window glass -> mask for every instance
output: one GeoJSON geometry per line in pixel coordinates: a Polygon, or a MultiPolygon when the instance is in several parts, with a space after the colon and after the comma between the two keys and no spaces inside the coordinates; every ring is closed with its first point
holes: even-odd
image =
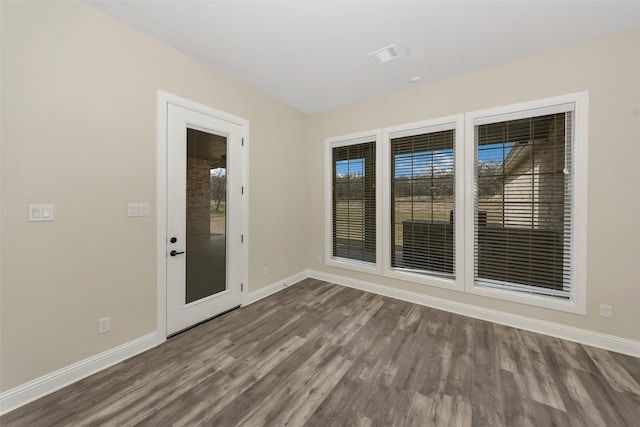
{"type": "Polygon", "coordinates": [[[476,146],[475,276],[477,283],[487,286],[527,289],[531,292],[569,297],[570,262],[571,204],[570,184],[572,165],[570,153],[572,112],[554,114],[492,123],[475,126],[476,146]]]}
{"type": "Polygon", "coordinates": [[[376,196],[375,185],[376,179],[375,142],[363,143],[332,148],[333,165],[332,184],[332,257],[342,258],[372,263],[376,263],[376,196]]]}
{"type": "Polygon", "coordinates": [[[455,246],[454,242],[455,224],[455,177],[454,160],[455,130],[446,130],[391,139],[391,249],[391,268],[405,269],[447,277],[454,277],[455,263],[455,246]]]}

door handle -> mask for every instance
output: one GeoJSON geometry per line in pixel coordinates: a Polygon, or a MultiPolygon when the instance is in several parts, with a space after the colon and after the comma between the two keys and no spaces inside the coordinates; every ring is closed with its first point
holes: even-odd
{"type": "Polygon", "coordinates": [[[170,252],[170,256],[175,257],[175,256],[180,254],[184,254],[184,251],[179,252],[175,250],[173,250],[170,252]]]}

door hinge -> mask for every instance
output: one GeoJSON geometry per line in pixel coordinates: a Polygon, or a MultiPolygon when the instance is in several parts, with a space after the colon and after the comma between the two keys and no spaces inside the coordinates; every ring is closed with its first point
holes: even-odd
{"type": "Polygon", "coordinates": [[[244,237],[242,233],[241,238],[241,243],[245,242],[244,241],[244,237]]]}
{"type": "Polygon", "coordinates": [[[241,283],[241,293],[243,290],[243,283],[241,283]]]}
{"type": "Polygon", "coordinates": [[[241,194],[244,194],[244,186],[241,186],[241,194]]]}
{"type": "Polygon", "coordinates": [[[242,138],[242,146],[244,146],[244,138],[242,138]]]}

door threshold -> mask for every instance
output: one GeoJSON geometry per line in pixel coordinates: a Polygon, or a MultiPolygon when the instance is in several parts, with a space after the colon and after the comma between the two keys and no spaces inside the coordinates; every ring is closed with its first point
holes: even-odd
{"type": "Polygon", "coordinates": [[[224,315],[239,308],[242,305],[238,305],[236,306],[231,308],[225,311],[208,318],[202,321],[192,325],[179,331],[178,331],[167,336],[167,339],[172,338],[176,336],[194,328],[198,326],[208,322],[224,315]]]}

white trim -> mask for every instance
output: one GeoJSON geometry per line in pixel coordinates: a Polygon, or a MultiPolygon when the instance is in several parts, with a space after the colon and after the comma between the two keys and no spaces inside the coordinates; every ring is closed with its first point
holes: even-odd
{"type": "MultiPolygon", "coordinates": [[[[307,278],[312,278],[344,286],[449,312],[555,337],[640,358],[640,342],[615,336],[490,309],[372,283],[314,270],[306,270],[247,294],[247,305],[258,301],[296,284],[307,278]]],[[[155,331],[144,336],[16,387],[0,394],[0,415],[8,412],[118,363],[157,346],[166,339],[158,336],[155,331]]]]}
{"type": "Polygon", "coordinates": [[[159,342],[155,331],[136,339],[53,372],[4,392],[0,394],[0,415],[6,413],[89,376],[134,356],[157,346],[159,342]]]}
{"type": "Polygon", "coordinates": [[[378,142],[379,131],[377,128],[376,130],[366,131],[359,132],[343,136],[327,138],[324,143],[331,145],[331,148],[347,146],[371,142],[378,142]]]}
{"type": "Polygon", "coordinates": [[[309,277],[320,280],[377,294],[466,316],[559,338],[640,358],[640,342],[610,335],[551,322],[462,303],[378,284],[344,277],[314,270],[309,270],[309,277]]]}
{"type": "Polygon", "coordinates": [[[306,270],[261,288],[249,293],[246,298],[247,302],[242,305],[249,305],[278,292],[288,287],[292,286],[309,277],[309,272],[306,270]]]}
{"type": "Polygon", "coordinates": [[[573,220],[574,227],[573,234],[573,279],[574,293],[573,297],[578,313],[586,315],[588,285],[587,280],[587,220],[588,202],[587,198],[588,192],[588,151],[589,143],[588,139],[589,133],[588,123],[589,119],[589,93],[586,91],[572,94],[575,103],[574,118],[574,182],[574,199],[573,220]]]}
{"type": "Polygon", "coordinates": [[[156,328],[158,343],[165,341],[167,334],[166,309],[166,268],[167,262],[166,258],[167,226],[167,161],[168,141],[167,137],[168,127],[168,107],[170,95],[158,90],[157,99],[157,127],[156,202],[156,263],[157,277],[156,292],[157,308],[156,312],[157,322],[156,328]]]}
{"type": "Polygon", "coordinates": [[[466,274],[465,289],[467,293],[582,315],[586,315],[587,287],[587,181],[588,149],[588,92],[584,91],[550,98],[470,112],[465,115],[465,189],[467,203],[465,213],[465,226],[466,274]],[[572,297],[568,300],[545,296],[535,295],[504,289],[493,289],[475,285],[474,276],[474,227],[475,209],[474,198],[475,176],[475,126],[480,123],[490,123],[504,119],[531,117],[541,114],[574,110],[574,173],[573,186],[574,205],[572,211],[572,241],[572,297]]]}
{"type": "Polygon", "coordinates": [[[337,267],[372,274],[381,275],[382,253],[382,237],[380,231],[382,217],[381,210],[381,198],[382,194],[381,181],[381,129],[360,132],[338,137],[329,138],[325,139],[325,156],[324,163],[325,187],[324,191],[325,209],[325,264],[332,267],[337,267]],[[332,148],[364,143],[375,142],[376,151],[376,264],[342,258],[334,257],[332,253],[333,241],[332,223],[333,219],[332,187],[333,181],[332,148]]]}
{"type": "Polygon", "coordinates": [[[188,99],[160,90],[158,90],[158,101],[162,100],[165,105],[170,104],[214,117],[218,119],[242,126],[246,126],[249,125],[249,120],[234,115],[188,99]]]}
{"type": "Polygon", "coordinates": [[[243,143],[242,168],[243,172],[242,183],[243,188],[242,199],[242,226],[243,243],[241,246],[243,264],[240,270],[240,275],[242,286],[241,296],[243,305],[247,301],[249,284],[249,244],[250,240],[249,235],[249,181],[250,127],[247,120],[245,125],[242,126],[243,134],[242,133],[243,143]]]}
{"type": "Polygon", "coordinates": [[[522,119],[537,116],[549,115],[553,114],[570,112],[574,110],[574,102],[560,103],[556,102],[560,98],[548,98],[551,102],[550,104],[540,101],[527,102],[504,107],[500,107],[482,110],[482,116],[474,119],[474,125],[481,125],[504,121],[508,121],[522,119]]]}
{"type": "Polygon", "coordinates": [[[459,114],[450,116],[423,121],[383,128],[382,133],[382,187],[383,191],[382,202],[382,234],[383,238],[382,249],[383,254],[382,267],[382,274],[387,277],[432,286],[459,291],[464,291],[465,257],[464,244],[465,229],[464,218],[464,206],[465,200],[463,172],[464,156],[464,114],[459,114]],[[391,233],[391,138],[437,132],[444,130],[455,130],[455,257],[455,278],[451,279],[391,268],[391,252],[392,248],[391,233]]]}
{"type": "Polygon", "coordinates": [[[433,133],[450,130],[457,130],[458,126],[458,119],[464,115],[457,115],[404,124],[383,128],[383,132],[394,135],[390,136],[395,139],[418,135],[428,133],[433,133]]]}
{"type": "Polygon", "coordinates": [[[157,318],[156,327],[158,343],[165,342],[167,334],[167,313],[166,288],[167,272],[166,268],[167,238],[166,230],[167,224],[167,157],[168,105],[170,104],[197,112],[241,126],[244,143],[242,166],[243,170],[242,185],[244,189],[243,200],[242,231],[244,243],[242,249],[243,264],[241,270],[241,281],[244,286],[241,296],[243,303],[247,298],[248,288],[249,230],[248,223],[249,201],[248,192],[249,162],[249,121],[239,117],[187,99],[159,90],[157,94],[157,156],[156,195],[157,199],[156,208],[157,221],[156,225],[157,243],[156,257],[157,263],[157,283],[156,287],[157,311],[157,318]]]}

